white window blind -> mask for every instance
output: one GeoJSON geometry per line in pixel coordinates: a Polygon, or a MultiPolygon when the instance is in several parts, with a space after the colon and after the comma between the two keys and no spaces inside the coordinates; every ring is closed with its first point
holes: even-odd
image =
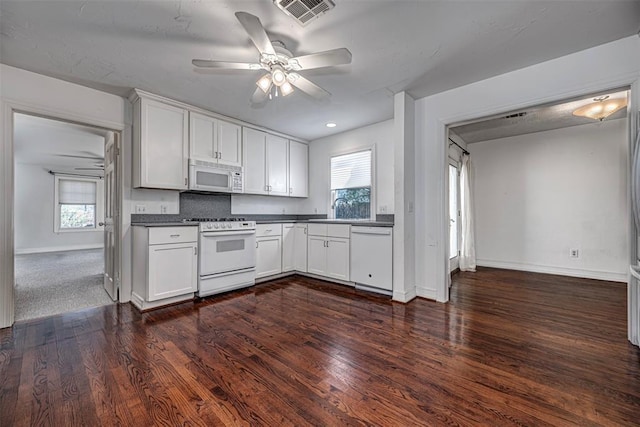
{"type": "Polygon", "coordinates": [[[59,194],[58,198],[59,204],[73,204],[77,205],[96,204],[96,182],[84,181],[68,179],[59,179],[59,194]]]}
{"type": "Polygon", "coordinates": [[[371,187],[371,150],[366,150],[353,153],[337,156],[331,158],[331,190],[352,188],[371,187]]]}

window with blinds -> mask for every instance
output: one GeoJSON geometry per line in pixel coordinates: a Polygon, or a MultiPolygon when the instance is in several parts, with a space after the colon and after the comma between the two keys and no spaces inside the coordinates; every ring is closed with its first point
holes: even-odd
{"type": "Polygon", "coordinates": [[[98,183],[97,179],[78,179],[63,177],[56,177],[55,184],[55,188],[57,199],[56,231],[85,230],[96,230],[96,223],[98,188],[98,183]]]}
{"type": "Polygon", "coordinates": [[[369,149],[361,151],[331,157],[331,171],[330,184],[332,217],[336,219],[371,219],[372,163],[372,151],[369,149]]]}

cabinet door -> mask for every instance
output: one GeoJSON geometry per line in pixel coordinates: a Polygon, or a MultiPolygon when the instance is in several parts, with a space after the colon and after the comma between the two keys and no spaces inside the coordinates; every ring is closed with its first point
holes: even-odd
{"type": "Polygon", "coordinates": [[[139,159],[141,176],[139,182],[141,187],[150,188],[186,190],[187,186],[188,126],[188,114],[186,110],[147,99],[141,99],[140,134],[140,154],[139,159]]]}
{"type": "Polygon", "coordinates": [[[269,195],[286,196],[289,194],[288,177],[288,140],[274,135],[267,134],[267,171],[269,190],[269,195]]]}
{"type": "Polygon", "coordinates": [[[294,197],[308,197],[308,145],[294,141],[289,141],[289,196],[294,197]]]}
{"type": "Polygon", "coordinates": [[[281,273],[282,270],[281,237],[282,236],[275,236],[271,237],[258,238],[256,241],[257,245],[256,258],[256,278],[259,278],[281,273]]]}
{"type": "Polygon", "coordinates": [[[294,257],[294,269],[301,272],[307,272],[307,224],[296,224],[295,229],[294,257]]]}
{"type": "Polygon", "coordinates": [[[196,159],[212,162],[216,162],[215,136],[217,132],[217,120],[201,114],[189,112],[190,121],[189,156],[196,159]]]}
{"type": "Polygon", "coordinates": [[[153,245],[149,246],[148,261],[148,292],[147,301],[153,301],[186,294],[197,291],[197,262],[196,243],[178,243],[174,244],[153,245]]]}
{"type": "Polygon", "coordinates": [[[242,151],[241,128],[240,126],[220,120],[217,127],[217,140],[218,162],[229,165],[238,166],[242,166],[242,151]]]}
{"type": "Polygon", "coordinates": [[[326,238],[318,236],[308,236],[308,267],[307,272],[320,275],[326,275],[327,257],[326,238]]]}
{"type": "Polygon", "coordinates": [[[243,128],[243,155],[244,177],[244,192],[255,194],[267,194],[266,167],[266,133],[248,128],[243,128]]]}
{"type": "Polygon", "coordinates": [[[295,228],[295,224],[283,224],[282,231],[282,272],[293,271],[295,268],[295,261],[296,247],[295,245],[296,241],[295,234],[296,230],[295,228]]]}
{"type": "Polygon", "coordinates": [[[349,281],[350,277],[350,273],[349,269],[350,265],[350,240],[342,238],[328,238],[327,257],[327,276],[342,280],[349,281]]]}

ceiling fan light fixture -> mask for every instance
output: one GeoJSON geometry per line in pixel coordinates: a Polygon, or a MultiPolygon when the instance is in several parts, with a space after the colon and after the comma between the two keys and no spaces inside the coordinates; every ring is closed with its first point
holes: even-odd
{"type": "Polygon", "coordinates": [[[592,119],[601,121],[623,108],[628,104],[626,98],[619,98],[609,99],[609,95],[596,98],[594,98],[594,102],[581,107],[572,112],[574,116],[590,118],[592,119]]]}
{"type": "Polygon", "coordinates": [[[285,72],[282,68],[282,67],[277,65],[272,67],[271,74],[272,80],[275,85],[279,87],[283,85],[287,80],[287,76],[285,72]]]}
{"type": "Polygon", "coordinates": [[[287,81],[285,81],[280,87],[281,92],[282,96],[286,96],[290,94],[294,91],[293,86],[287,81]]]}
{"type": "Polygon", "coordinates": [[[271,74],[266,74],[260,78],[256,83],[265,93],[268,93],[271,87],[272,83],[272,78],[271,74]]]}

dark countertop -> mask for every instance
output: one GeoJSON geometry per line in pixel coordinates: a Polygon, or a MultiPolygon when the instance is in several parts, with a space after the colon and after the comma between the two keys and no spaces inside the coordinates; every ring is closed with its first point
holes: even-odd
{"type": "Polygon", "coordinates": [[[199,224],[198,222],[188,221],[177,221],[175,222],[148,222],[136,223],[132,223],[131,226],[156,227],[164,227],[187,226],[198,226],[199,224]]]}
{"type": "Polygon", "coordinates": [[[257,224],[266,224],[289,223],[317,223],[338,224],[342,224],[355,226],[378,227],[393,227],[395,223],[391,222],[379,221],[362,220],[318,219],[313,219],[309,220],[283,220],[279,221],[275,220],[265,221],[256,221],[257,224]]]}

